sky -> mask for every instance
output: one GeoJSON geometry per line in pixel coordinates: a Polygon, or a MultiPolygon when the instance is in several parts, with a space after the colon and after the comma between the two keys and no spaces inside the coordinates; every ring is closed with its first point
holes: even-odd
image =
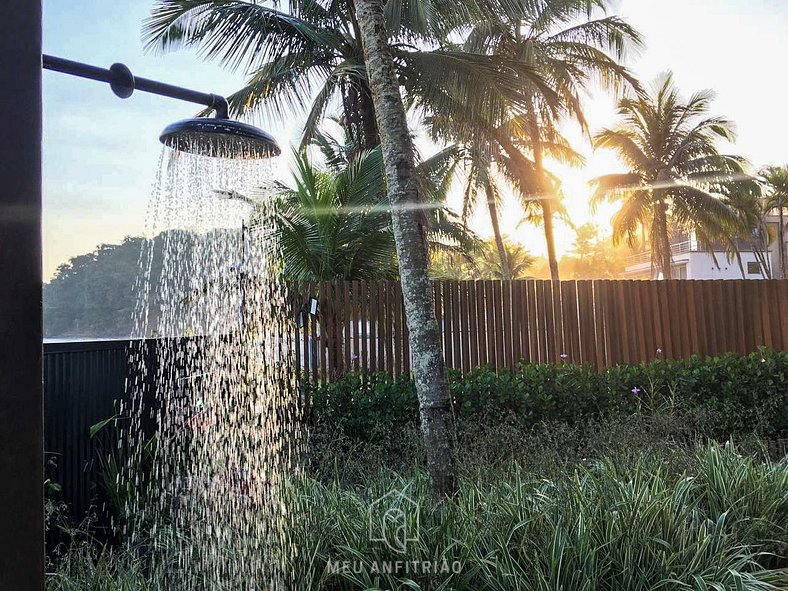
{"type": "MultiPolygon", "coordinates": [[[[146,208],[160,156],[159,132],[170,122],[195,115],[198,106],[139,92],[126,100],[117,99],[105,84],[44,71],[44,273],[46,281],[66,259],[144,231],[146,208]]],[[[646,49],[628,58],[628,65],[644,82],[669,69],[685,95],[709,87],[718,93],[712,110],[736,121],[739,136],[734,150],[756,165],[788,163],[787,76],[783,73],[788,52],[788,0],[617,0],[617,11],[645,36],[646,49]]],[[[141,25],[153,6],[153,0],[44,0],[44,52],[103,67],[122,61],[137,75],[213,93],[229,94],[243,84],[244,72],[229,72],[189,50],[162,55],[146,51],[141,40],[141,25]]],[[[609,152],[592,152],[589,144],[570,124],[564,130],[588,161],[584,169],[552,168],[562,181],[567,207],[575,221],[597,223],[603,235],[608,232],[612,206],[590,212],[588,181],[601,174],[623,170],[621,163],[609,152]]],[[[502,213],[502,231],[537,255],[546,252],[539,229],[520,224],[521,214],[513,198],[507,198],[502,213]]],[[[295,117],[285,125],[260,120],[284,148],[274,167],[277,178],[289,180],[289,144],[298,140],[299,120],[295,117]]],[[[587,98],[587,114],[592,130],[615,124],[615,98],[597,91],[587,98]]],[[[558,253],[570,250],[575,234],[563,224],[557,226],[558,253]]],[[[472,227],[482,235],[490,235],[491,227],[483,207],[472,218],[472,227]]],[[[418,142],[422,149],[430,149],[425,141],[418,142]]],[[[459,195],[449,202],[457,208],[459,195]]]]}

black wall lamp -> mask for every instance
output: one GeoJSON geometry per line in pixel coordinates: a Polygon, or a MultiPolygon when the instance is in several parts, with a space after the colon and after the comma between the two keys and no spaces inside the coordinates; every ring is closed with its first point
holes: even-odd
{"type": "Polygon", "coordinates": [[[308,301],[299,311],[296,317],[296,320],[298,328],[305,328],[307,321],[307,317],[310,315],[314,317],[318,317],[319,307],[319,303],[318,299],[314,297],[310,297],[308,301]]]}

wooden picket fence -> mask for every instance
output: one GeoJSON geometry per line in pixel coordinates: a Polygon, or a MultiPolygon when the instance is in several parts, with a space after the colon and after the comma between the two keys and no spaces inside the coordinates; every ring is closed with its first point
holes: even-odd
{"type": "MultiPolygon", "coordinates": [[[[694,355],[717,355],[729,352],[744,354],[763,346],[788,350],[788,280],[672,281],[572,281],[515,280],[511,281],[433,281],[435,305],[447,366],[465,372],[481,365],[510,369],[521,360],[537,363],[590,363],[600,370],[618,363],[635,363],[660,357],[685,358],[694,355]]],[[[311,381],[329,381],[349,371],[376,370],[395,375],[411,371],[408,334],[400,286],[397,281],[351,282],[291,282],[289,291],[296,309],[306,304],[311,296],[319,299],[318,317],[306,315],[305,325],[296,331],[294,342],[297,350],[296,365],[311,381]]]]}

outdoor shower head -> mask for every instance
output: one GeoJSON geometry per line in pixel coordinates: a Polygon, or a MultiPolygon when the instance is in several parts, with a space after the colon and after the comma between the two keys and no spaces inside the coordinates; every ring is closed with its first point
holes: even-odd
{"type": "Polygon", "coordinates": [[[217,115],[213,118],[196,118],[183,120],[172,124],[165,128],[160,137],[161,142],[176,150],[208,156],[238,159],[261,159],[279,155],[281,151],[273,137],[256,127],[228,119],[228,101],[222,96],[196,91],[153,80],[134,76],[126,65],[117,63],[106,69],[49,55],[42,55],[42,66],[46,69],[107,83],[118,97],[127,99],[137,90],[206,106],[217,115]]]}
{"type": "Polygon", "coordinates": [[[175,122],[164,129],[160,137],[161,142],[169,147],[180,151],[194,153],[205,156],[247,159],[259,159],[279,156],[281,150],[271,135],[251,125],[221,117],[213,118],[193,118],[175,122]]]}

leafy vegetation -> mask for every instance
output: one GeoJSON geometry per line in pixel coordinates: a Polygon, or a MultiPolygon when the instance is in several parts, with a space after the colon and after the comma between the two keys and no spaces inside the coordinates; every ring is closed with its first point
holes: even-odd
{"type": "MultiPolygon", "coordinates": [[[[512,422],[527,426],[558,422],[573,425],[614,415],[653,414],[668,408],[692,417],[698,431],[723,437],[733,434],[759,433],[770,437],[788,433],[788,353],[763,350],[743,357],[731,355],[715,358],[680,360],[659,359],[640,365],[617,365],[598,374],[593,367],[568,364],[521,364],[513,371],[480,368],[462,376],[455,372],[450,375],[454,411],[459,419],[474,422],[512,422]]],[[[383,373],[355,373],[330,383],[312,386],[309,392],[310,421],[327,425],[351,439],[376,441],[383,433],[395,438],[401,430],[415,425],[418,417],[414,386],[408,375],[392,378],[383,373]]]]}
{"type": "MultiPolygon", "coordinates": [[[[271,208],[277,228],[278,246],[284,261],[284,276],[288,279],[304,280],[361,279],[394,279],[398,273],[395,244],[380,147],[358,152],[326,135],[320,133],[315,140],[326,163],[321,166],[305,151],[295,153],[295,166],[292,186],[279,182],[275,184],[271,208]]],[[[422,190],[429,205],[424,213],[428,223],[428,241],[433,252],[454,252],[469,253],[476,249],[477,239],[443,204],[458,158],[456,149],[445,149],[420,162],[417,168],[422,190]]]]}
{"type": "MultiPolygon", "coordinates": [[[[481,194],[491,214],[504,278],[510,278],[498,226],[499,175],[510,181],[532,220],[544,225],[552,279],[558,279],[558,260],[554,245],[553,214],[561,211],[559,181],[547,171],[546,157],[579,164],[583,160],[557,129],[564,119],[574,119],[587,132],[581,96],[595,80],[611,90],[639,84],[621,62],[627,51],[643,44],[638,32],[616,15],[608,14],[609,0],[550,0],[543,2],[465,2],[461,9],[450,3],[388,3],[385,13],[386,29],[405,103],[423,120],[434,138],[463,147],[469,173],[463,213],[468,213],[481,194]]],[[[307,115],[300,147],[306,147],[319,133],[319,125],[339,102],[342,124],[354,150],[372,149],[380,143],[376,115],[363,55],[357,5],[352,2],[290,2],[283,8],[239,1],[198,0],[158,0],[143,32],[150,48],[166,51],[195,46],[230,69],[243,69],[249,76],[246,86],[229,97],[232,112],[239,115],[262,111],[280,120],[291,116],[294,106],[307,115]]]]}
{"type": "Polygon", "coordinates": [[[784,575],[761,568],[759,551],[781,544],[786,540],[786,466],[758,462],[736,455],[735,450],[711,446],[682,459],[686,466],[673,473],[656,459],[640,456],[625,464],[602,459],[547,480],[514,464],[486,475],[463,479],[457,497],[441,505],[428,498],[424,477],[378,477],[356,493],[314,483],[307,490],[306,501],[315,514],[305,521],[297,539],[308,556],[314,556],[317,566],[306,580],[298,576],[304,570],[294,564],[293,588],[382,589],[412,589],[644,590],[664,587],[676,589],[770,589],[769,584],[784,580],[784,575]],[[415,501],[419,508],[419,539],[401,556],[369,540],[365,527],[369,503],[392,489],[415,501]],[[457,573],[376,574],[380,564],[395,560],[457,564],[457,573]],[[345,572],[327,573],[322,564],[329,561],[352,564],[345,572]],[[767,542],[757,522],[766,523],[774,538],[767,542]],[[726,486],[728,477],[736,477],[737,487],[726,486]],[[754,487],[758,490],[757,500],[748,501],[754,487]],[[719,507],[737,507],[728,511],[719,507]]]}
{"type": "MultiPolygon", "coordinates": [[[[289,533],[291,542],[301,551],[288,566],[288,590],[419,589],[522,589],[532,591],[637,591],[664,588],[702,591],[707,589],[764,591],[777,589],[787,581],[784,570],[788,537],[788,464],[771,462],[760,453],[743,455],[732,446],[707,445],[685,449],[674,445],[657,454],[635,453],[594,458],[546,476],[510,461],[494,469],[465,470],[454,498],[439,502],[430,494],[426,475],[419,467],[400,474],[385,470],[368,474],[360,487],[306,478],[290,483],[289,501],[301,516],[289,533]],[[418,536],[399,552],[369,536],[369,507],[383,496],[392,509],[403,509],[408,528],[418,524],[418,536]]],[[[83,538],[66,548],[54,561],[48,583],[49,591],[84,589],[155,589],[167,561],[147,565],[144,552],[96,546],[83,538]]],[[[383,522],[383,538],[395,539],[398,522],[383,522]]]]}
{"type": "Polygon", "coordinates": [[[544,228],[551,278],[558,281],[559,273],[553,225],[554,214],[563,212],[559,180],[547,170],[546,159],[578,165],[584,161],[559,131],[560,122],[573,118],[585,132],[587,127],[580,94],[588,89],[592,80],[600,81],[607,89],[619,89],[625,86],[638,87],[636,80],[620,62],[627,50],[641,46],[640,35],[618,16],[605,14],[609,4],[606,0],[590,1],[558,0],[544,3],[508,2],[488,12],[488,18],[470,28],[461,46],[467,52],[488,55],[500,62],[511,61],[528,66],[545,79],[546,88],[529,85],[524,87],[525,100],[511,103],[505,112],[496,115],[485,109],[473,109],[462,118],[439,111],[430,113],[426,120],[434,138],[461,143],[468,153],[468,181],[464,195],[464,216],[471,212],[480,195],[486,199],[506,279],[507,266],[497,219],[501,192],[501,180],[508,181],[520,201],[528,219],[544,228]]]}
{"type": "Polygon", "coordinates": [[[649,237],[653,267],[662,272],[664,278],[671,279],[672,235],[678,231],[693,231],[700,242],[713,250],[715,241],[726,241],[745,232],[735,211],[723,198],[749,184],[752,190],[757,190],[754,179],[745,180],[746,160],[739,156],[720,153],[717,140],[733,141],[735,136],[732,122],[725,118],[708,114],[714,94],[710,91],[698,91],[688,101],[683,101],[670,73],[656,80],[649,96],[622,99],[618,107],[623,123],[614,129],[605,129],[595,134],[595,147],[613,149],[630,169],[627,173],[606,175],[596,179],[597,189],[596,199],[622,200],[622,206],[612,220],[614,242],[625,240],[634,247],[645,236],[649,237]]]}
{"type": "Polygon", "coordinates": [[[431,277],[438,279],[465,280],[501,280],[508,276],[511,279],[525,279],[531,277],[531,269],[536,259],[521,245],[511,241],[503,237],[503,248],[506,256],[502,259],[496,243],[494,239],[481,242],[476,248],[467,252],[446,251],[436,253],[432,258],[430,269],[431,277]],[[506,263],[508,269],[503,268],[502,261],[506,263]]]}
{"type": "MultiPolygon", "coordinates": [[[[375,111],[363,56],[361,36],[355,3],[344,1],[326,3],[296,0],[279,7],[237,0],[158,0],[144,28],[144,36],[151,49],[169,51],[184,47],[199,48],[207,58],[217,60],[230,69],[242,69],[248,76],[247,84],[228,98],[233,115],[242,115],[261,110],[281,121],[292,117],[294,108],[307,115],[301,145],[308,145],[333,103],[338,102],[345,127],[356,149],[372,149],[379,143],[375,111]]],[[[391,3],[386,10],[387,31],[394,48],[399,75],[409,102],[417,102],[422,107],[448,116],[466,114],[469,105],[484,105],[487,110],[501,111],[512,101],[523,101],[522,82],[545,86],[530,66],[512,59],[499,63],[484,55],[470,53],[446,41],[452,32],[475,22],[485,22],[490,5],[472,2],[458,6],[453,2],[391,3]]]]}

